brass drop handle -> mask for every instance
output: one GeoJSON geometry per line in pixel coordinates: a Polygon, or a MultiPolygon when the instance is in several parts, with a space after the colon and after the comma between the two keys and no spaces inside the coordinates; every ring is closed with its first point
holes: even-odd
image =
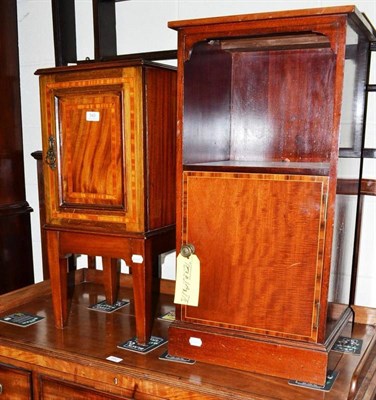
{"type": "Polygon", "coordinates": [[[1,395],[3,391],[3,387],[1,383],[0,384],[0,395],[1,395]]]}
{"type": "Polygon", "coordinates": [[[193,244],[188,244],[190,243],[181,246],[180,254],[184,257],[188,258],[193,254],[195,253],[195,248],[193,244]]]}
{"type": "Polygon", "coordinates": [[[48,148],[46,154],[45,160],[46,162],[50,167],[53,171],[56,167],[56,160],[57,160],[56,156],[55,143],[55,139],[53,136],[49,136],[48,141],[48,148]]]}

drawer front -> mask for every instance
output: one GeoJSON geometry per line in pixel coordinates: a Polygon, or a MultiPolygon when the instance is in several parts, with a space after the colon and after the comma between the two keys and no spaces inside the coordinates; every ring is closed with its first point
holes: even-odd
{"type": "Polygon", "coordinates": [[[8,365],[0,364],[0,396],[1,400],[23,400],[32,399],[31,388],[31,372],[13,367],[8,365]]]}
{"type": "Polygon", "coordinates": [[[132,396],[128,397],[120,396],[115,395],[101,392],[88,387],[83,386],[69,383],[61,381],[45,376],[40,376],[40,400],[85,400],[89,399],[94,400],[108,400],[131,399],[132,396]]]}
{"type": "Polygon", "coordinates": [[[44,375],[39,375],[39,381],[40,395],[39,400],[121,400],[134,399],[145,400],[171,399],[214,400],[216,397],[193,391],[186,390],[179,387],[175,387],[145,380],[136,382],[131,379],[129,389],[121,388],[117,389],[119,394],[112,394],[101,390],[111,391],[110,386],[107,385],[105,389],[98,390],[87,386],[60,380],[44,375]]]}

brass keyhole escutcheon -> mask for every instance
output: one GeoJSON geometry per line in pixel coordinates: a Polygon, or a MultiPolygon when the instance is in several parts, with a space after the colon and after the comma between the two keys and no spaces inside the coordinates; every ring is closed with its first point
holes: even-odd
{"type": "Polygon", "coordinates": [[[182,245],[181,250],[180,252],[182,256],[188,258],[193,254],[195,253],[195,248],[193,244],[184,244],[186,245],[182,245]]]}

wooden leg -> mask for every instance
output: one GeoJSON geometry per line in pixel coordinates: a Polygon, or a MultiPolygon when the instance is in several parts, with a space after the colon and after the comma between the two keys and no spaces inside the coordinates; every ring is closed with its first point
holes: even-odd
{"type": "Polygon", "coordinates": [[[96,269],[96,260],[95,256],[87,256],[87,260],[88,268],[91,269],[96,269]]]}
{"type": "Polygon", "coordinates": [[[68,262],[68,271],[75,271],[77,268],[77,257],[79,257],[75,254],[72,254],[67,258],[68,262]]]}
{"type": "Polygon", "coordinates": [[[104,284],[106,300],[107,304],[114,304],[117,300],[118,291],[119,283],[119,260],[113,258],[107,257],[102,257],[103,267],[103,272],[104,284]]]}
{"type": "Polygon", "coordinates": [[[62,329],[67,321],[67,270],[68,266],[66,258],[59,255],[59,233],[54,231],[47,231],[46,240],[47,238],[47,256],[49,268],[51,286],[55,325],[57,328],[62,329]]]}
{"type": "Polygon", "coordinates": [[[131,262],[133,281],[133,288],[135,308],[136,326],[136,335],[139,343],[144,344],[149,341],[151,333],[152,320],[151,310],[152,288],[152,268],[151,245],[151,241],[147,240],[139,240],[136,246],[132,247],[132,264],[131,262]]]}

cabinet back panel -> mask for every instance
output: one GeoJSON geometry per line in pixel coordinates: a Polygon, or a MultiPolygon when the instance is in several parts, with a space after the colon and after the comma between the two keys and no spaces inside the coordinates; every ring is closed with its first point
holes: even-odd
{"type": "Polygon", "coordinates": [[[184,319],[193,322],[229,327],[258,333],[312,340],[316,338],[316,326],[323,259],[323,244],[325,233],[325,217],[327,177],[319,177],[277,175],[186,172],[184,185],[184,221],[183,242],[192,243],[201,262],[201,274],[199,307],[185,307],[184,319]]]}
{"type": "Polygon", "coordinates": [[[234,53],[233,61],[231,160],[257,160],[326,161],[330,160],[332,121],[335,57],[331,49],[322,49],[271,51],[234,53]]]}

